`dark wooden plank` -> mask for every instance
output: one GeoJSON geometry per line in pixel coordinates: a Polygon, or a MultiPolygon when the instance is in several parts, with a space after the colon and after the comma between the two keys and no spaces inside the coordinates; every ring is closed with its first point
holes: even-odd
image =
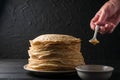
{"type": "Polygon", "coordinates": [[[31,80],[79,80],[80,79],[77,75],[73,76],[75,75],[71,76],[62,76],[64,77],[58,76],[51,76],[53,77],[47,76],[38,76],[31,74],[27,71],[23,69],[23,67],[26,63],[27,65],[27,60],[25,59],[4,59],[0,60],[0,79],[16,80],[20,79],[18,80],[25,80],[23,79],[28,80],[28,79],[31,80]]]}
{"type": "Polygon", "coordinates": [[[24,59],[3,59],[5,60],[0,60],[0,73],[22,73],[26,72],[23,68],[23,67],[27,62],[26,61],[28,60],[24,59]]]}
{"type": "MultiPolygon", "coordinates": [[[[47,75],[44,76],[40,75],[42,76],[38,76],[34,75],[27,71],[23,69],[23,67],[26,63],[27,65],[27,59],[3,59],[1,60],[0,61],[0,80],[81,80],[77,75],[77,74],[65,76],[53,76],[55,75],[51,76],[47,76],[47,75]]],[[[120,80],[120,75],[119,77],[120,73],[113,73],[113,74],[110,80],[120,80]]]]}
{"type": "Polygon", "coordinates": [[[21,79],[25,79],[29,80],[27,79],[36,80],[81,80],[81,79],[75,76],[76,77],[67,76],[69,77],[55,77],[57,76],[52,77],[48,77],[38,76],[30,75],[26,73],[22,74],[18,73],[19,74],[15,73],[17,74],[0,74],[0,79],[17,79],[15,80],[19,79],[23,80],[21,79]]]}

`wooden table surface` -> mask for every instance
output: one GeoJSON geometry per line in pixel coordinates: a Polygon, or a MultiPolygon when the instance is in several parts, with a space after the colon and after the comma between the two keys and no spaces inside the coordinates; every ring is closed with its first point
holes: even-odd
{"type": "MultiPolygon", "coordinates": [[[[54,76],[49,77],[51,76],[41,76],[43,75],[39,76],[33,75],[29,72],[23,69],[23,67],[26,63],[27,65],[27,60],[25,59],[1,59],[0,62],[0,80],[81,80],[77,75],[77,74],[70,75],[64,76],[57,76],[56,75],[54,76]]],[[[114,72],[110,80],[120,80],[120,73],[118,72],[114,72]]]]}

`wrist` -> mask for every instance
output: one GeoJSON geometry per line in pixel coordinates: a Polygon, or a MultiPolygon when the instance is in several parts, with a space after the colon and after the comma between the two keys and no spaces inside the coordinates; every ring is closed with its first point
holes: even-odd
{"type": "Polygon", "coordinates": [[[113,6],[114,7],[116,12],[120,14],[120,0],[110,0],[107,2],[110,2],[113,6]]]}
{"type": "Polygon", "coordinates": [[[116,5],[116,7],[120,8],[120,0],[109,0],[109,2],[110,2],[114,5],[116,5]]]}

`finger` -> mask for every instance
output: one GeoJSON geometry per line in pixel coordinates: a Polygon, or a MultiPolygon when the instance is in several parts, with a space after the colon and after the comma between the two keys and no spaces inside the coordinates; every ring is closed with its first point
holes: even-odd
{"type": "Polygon", "coordinates": [[[116,26],[115,24],[111,23],[109,25],[110,29],[109,29],[108,33],[112,33],[114,30],[116,26]]]}
{"type": "Polygon", "coordinates": [[[108,32],[111,33],[113,32],[115,28],[113,28],[108,32]]]}
{"type": "Polygon", "coordinates": [[[112,27],[111,28],[110,24],[105,24],[105,32],[103,33],[109,33],[112,27]]]}
{"type": "Polygon", "coordinates": [[[92,20],[94,22],[98,21],[99,17],[99,14],[97,13],[92,20]]]}
{"type": "Polygon", "coordinates": [[[105,26],[102,26],[100,29],[100,33],[103,34],[108,33],[112,33],[114,31],[115,27],[115,25],[108,23],[110,24],[105,24],[105,26]]]}
{"type": "Polygon", "coordinates": [[[109,33],[110,33],[110,31],[112,27],[111,28],[110,24],[105,24],[105,26],[102,26],[101,34],[102,32],[102,34],[109,33]],[[104,29],[104,30],[103,31],[103,29],[104,29]]]}
{"type": "Polygon", "coordinates": [[[97,24],[99,25],[103,25],[107,18],[106,11],[105,10],[100,12],[102,13],[99,15],[99,18],[97,24]]]}
{"type": "Polygon", "coordinates": [[[95,26],[94,22],[91,21],[90,24],[91,29],[94,30],[95,30],[95,26]]]}
{"type": "Polygon", "coordinates": [[[99,32],[102,34],[106,33],[105,32],[105,27],[104,26],[100,26],[99,32]]]}
{"type": "Polygon", "coordinates": [[[99,32],[102,34],[106,33],[106,26],[108,26],[108,24],[101,26],[100,27],[99,32]]]}
{"type": "Polygon", "coordinates": [[[99,15],[95,15],[95,18],[94,16],[90,23],[91,29],[94,30],[95,30],[95,28],[96,24],[95,24],[98,20],[99,19],[99,15]]]}

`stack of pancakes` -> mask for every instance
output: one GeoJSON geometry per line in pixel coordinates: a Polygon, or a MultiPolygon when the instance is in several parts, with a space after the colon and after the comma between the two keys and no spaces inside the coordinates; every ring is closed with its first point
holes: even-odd
{"type": "Polygon", "coordinates": [[[77,65],[81,65],[85,64],[84,61],[83,57],[80,51],[80,47],[81,43],[79,42],[81,42],[79,38],[76,38],[72,36],[59,34],[43,34],[45,35],[41,35],[36,38],[32,40],[30,40],[30,45],[31,45],[28,51],[28,53],[30,58],[28,60],[29,64],[28,62],[27,68],[32,70],[49,71],[61,71],[74,70],[77,65]]]}

